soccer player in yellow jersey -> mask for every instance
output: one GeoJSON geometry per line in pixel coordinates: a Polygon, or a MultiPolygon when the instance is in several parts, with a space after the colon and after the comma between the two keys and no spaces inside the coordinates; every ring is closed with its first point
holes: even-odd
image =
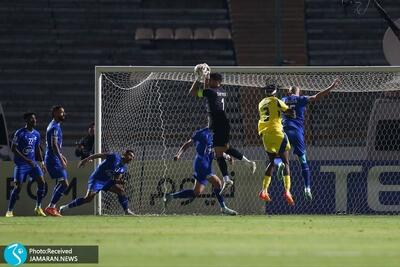
{"type": "MultiPolygon", "coordinates": [[[[294,201],[290,191],[291,182],[290,178],[289,157],[290,144],[286,135],[283,130],[282,121],[282,113],[284,112],[290,116],[291,110],[287,105],[276,97],[275,96],[277,90],[275,85],[268,85],[264,88],[267,95],[259,104],[258,108],[260,117],[258,124],[258,132],[263,142],[264,147],[269,157],[269,163],[265,171],[263,182],[263,187],[259,195],[260,199],[268,202],[272,201],[268,193],[268,189],[273,171],[274,167],[274,159],[280,157],[282,160],[284,188],[285,187],[284,198],[289,205],[294,205],[294,201]]],[[[278,170],[278,175],[281,174],[281,170],[278,170]]]]}

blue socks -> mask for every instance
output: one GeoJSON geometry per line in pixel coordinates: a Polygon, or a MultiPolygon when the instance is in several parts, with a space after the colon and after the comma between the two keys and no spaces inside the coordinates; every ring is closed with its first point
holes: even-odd
{"type": "Polygon", "coordinates": [[[171,194],[172,197],[175,198],[193,198],[195,197],[194,192],[194,190],[192,189],[188,189],[184,190],[171,194]]]}
{"type": "Polygon", "coordinates": [[[217,199],[221,208],[224,208],[226,206],[224,202],[224,198],[221,194],[220,196],[221,189],[219,188],[213,188],[213,193],[214,191],[215,196],[217,199]]]}
{"type": "Polygon", "coordinates": [[[79,206],[83,204],[84,204],[84,198],[78,198],[76,199],[75,199],[72,201],[67,205],[69,209],[70,208],[71,208],[79,206]]]}
{"type": "Polygon", "coordinates": [[[63,195],[63,194],[67,188],[63,183],[58,183],[54,189],[53,192],[52,198],[50,203],[52,204],[50,205],[55,205],[60,199],[63,195]]]}
{"type": "Polygon", "coordinates": [[[307,163],[301,163],[302,173],[303,178],[304,180],[304,184],[306,188],[311,188],[311,176],[309,167],[307,163]]]}
{"type": "Polygon", "coordinates": [[[20,190],[16,188],[14,188],[11,192],[8,208],[8,211],[12,211],[13,210],[17,199],[19,194],[20,190]]]}
{"type": "MultiPolygon", "coordinates": [[[[192,189],[187,189],[172,194],[170,195],[174,198],[195,198],[194,190],[192,189]]],[[[224,198],[221,194],[220,196],[221,189],[219,188],[213,188],[213,192],[218,201],[221,208],[223,208],[226,206],[224,200],[224,198]]]]}
{"type": "Polygon", "coordinates": [[[304,155],[300,156],[299,155],[299,160],[301,164],[302,174],[304,180],[304,184],[306,188],[311,188],[311,175],[309,167],[307,161],[305,153],[304,155]]]}
{"type": "Polygon", "coordinates": [[[38,186],[36,194],[37,194],[37,201],[36,205],[37,207],[41,207],[41,203],[44,196],[45,190],[45,184],[39,184],[38,182],[38,186]]]}
{"type": "Polygon", "coordinates": [[[128,208],[128,202],[129,204],[128,198],[124,195],[119,195],[118,198],[118,200],[124,211],[126,211],[128,208]]]}

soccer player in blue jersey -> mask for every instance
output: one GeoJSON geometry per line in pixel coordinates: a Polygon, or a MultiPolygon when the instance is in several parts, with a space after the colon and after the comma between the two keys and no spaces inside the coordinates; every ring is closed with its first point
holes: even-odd
{"type": "Polygon", "coordinates": [[[122,176],[127,171],[128,165],[134,158],[134,152],[131,150],[126,150],[122,156],[116,153],[101,153],[92,155],[79,162],[78,167],[82,167],[87,163],[99,158],[103,160],[99,166],[94,171],[89,178],[87,192],[85,196],[74,200],[68,204],[60,207],[60,214],[68,208],[73,208],[91,202],[95,196],[100,191],[107,191],[112,192],[118,195],[118,200],[126,215],[136,215],[129,208],[129,202],[123,187],[124,182],[122,176]]]}
{"type": "Polygon", "coordinates": [[[282,99],[290,109],[294,110],[294,116],[288,116],[283,113],[283,121],[284,131],[288,137],[290,144],[294,149],[293,153],[297,155],[300,162],[305,186],[304,192],[306,200],[312,200],[311,185],[311,175],[306,156],[306,147],[304,139],[304,116],[307,104],[311,102],[317,101],[329,94],[331,90],[339,84],[339,79],[335,79],[331,85],[322,91],[312,96],[300,96],[300,88],[296,86],[292,86],[288,91],[288,96],[282,98],[282,99]]]}
{"type": "Polygon", "coordinates": [[[46,170],[43,163],[43,159],[40,147],[40,135],[38,131],[34,129],[37,121],[35,113],[25,113],[23,117],[26,123],[26,126],[16,131],[13,139],[11,148],[14,154],[14,160],[15,164],[14,173],[14,187],[11,192],[8,209],[5,217],[13,217],[13,210],[21,189],[22,185],[26,180],[27,176],[29,176],[37,182],[37,199],[36,206],[34,211],[37,216],[46,216],[41,207],[41,203],[45,190],[45,181],[43,177],[43,174],[46,170]],[[39,162],[36,161],[37,158],[39,162]]]}
{"type": "Polygon", "coordinates": [[[209,181],[213,186],[213,191],[220,205],[221,211],[223,214],[232,215],[237,215],[237,212],[227,207],[221,194],[222,184],[221,180],[213,172],[212,167],[212,163],[214,156],[212,140],[212,134],[209,128],[203,128],[195,131],[190,139],[184,143],[177,153],[174,158],[175,161],[180,159],[181,156],[193,143],[196,148],[196,154],[193,165],[194,169],[194,173],[193,175],[196,181],[193,189],[188,189],[170,194],[166,194],[166,197],[163,199],[165,207],[172,199],[181,198],[185,198],[194,199],[202,193],[209,181]]]}
{"type": "Polygon", "coordinates": [[[56,204],[63,195],[65,191],[69,186],[67,174],[66,170],[67,166],[67,159],[63,156],[61,152],[62,144],[62,135],[61,124],[65,119],[66,114],[62,106],[54,106],[51,110],[52,115],[53,119],[49,124],[47,128],[46,135],[46,144],[45,163],[49,174],[52,179],[56,179],[57,183],[53,191],[52,195],[51,200],[48,206],[45,210],[45,213],[52,216],[61,216],[56,208],[56,204]]]}

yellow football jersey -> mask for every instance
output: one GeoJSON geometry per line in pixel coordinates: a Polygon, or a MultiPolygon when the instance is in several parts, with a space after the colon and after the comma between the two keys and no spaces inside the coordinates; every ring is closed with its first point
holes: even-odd
{"type": "Polygon", "coordinates": [[[287,111],[288,107],[284,102],[273,96],[264,98],[258,105],[259,113],[260,118],[258,124],[258,131],[259,135],[264,134],[262,133],[282,132],[283,130],[281,112],[287,111]]]}

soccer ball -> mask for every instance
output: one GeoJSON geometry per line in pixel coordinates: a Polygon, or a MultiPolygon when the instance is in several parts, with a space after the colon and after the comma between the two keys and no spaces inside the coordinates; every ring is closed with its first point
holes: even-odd
{"type": "Polygon", "coordinates": [[[194,73],[197,81],[202,81],[207,78],[209,78],[211,70],[209,66],[205,63],[201,63],[203,64],[199,64],[194,67],[194,73]]]}

